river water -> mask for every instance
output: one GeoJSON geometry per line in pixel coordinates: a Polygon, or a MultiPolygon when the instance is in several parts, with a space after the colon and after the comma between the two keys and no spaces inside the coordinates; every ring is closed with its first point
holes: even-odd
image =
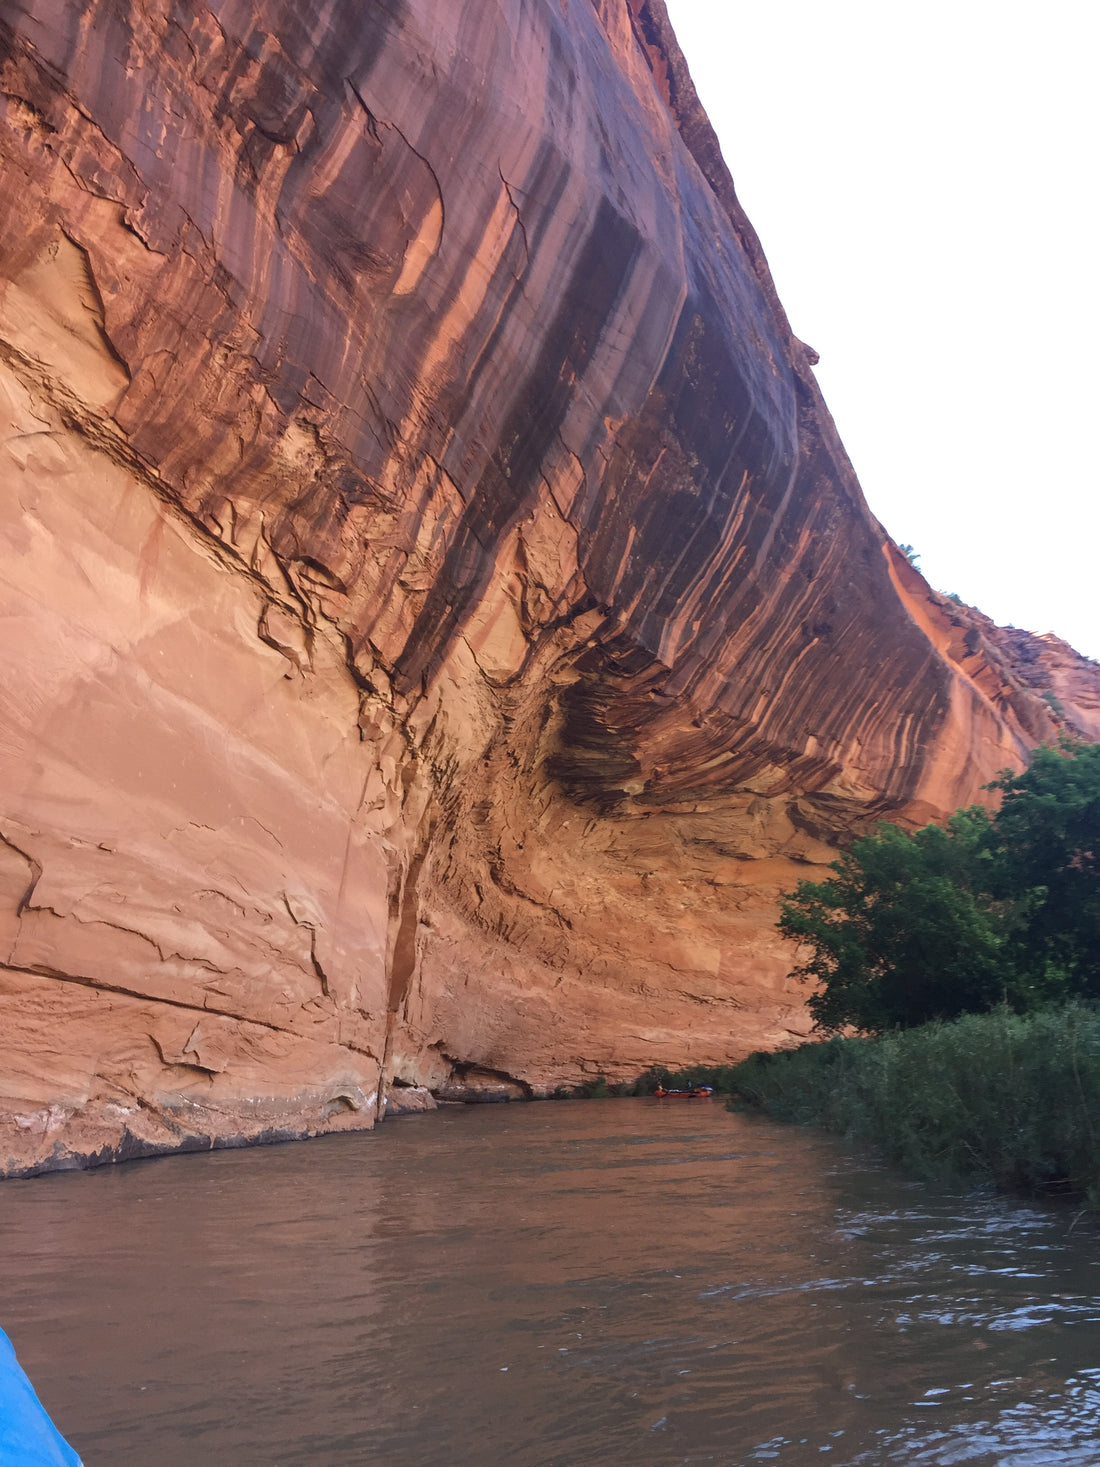
{"type": "Polygon", "coordinates": [[[628,1100],[457,1108],[391,1122],[375,1133],[270,1148],[175,1157],[0,1185],[0,1317],[53,1418],[91,1467],[659,1467],[669,1464],[977,1464],[1004,1467],[1100,1463],[1100,1249],[1095,1228],[1067,1211],[926,1189],[854,1155],[827,1137],[726,1111],[720,1102],[628,1100]]]}

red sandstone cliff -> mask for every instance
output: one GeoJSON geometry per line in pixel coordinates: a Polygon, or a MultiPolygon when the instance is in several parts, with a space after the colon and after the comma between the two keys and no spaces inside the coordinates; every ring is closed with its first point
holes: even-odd
{"type": "Polygon", "coordinates": [[[0,478],[4,628],[0,708],[0,1169],[373,1123],[383,1088],[509,1078],[529,1089],[670,1061],[722,1059],[807,1029],[773,926],[775,896],[867,820],[943,815],[1062,723],[1098,734],[1100,671],[1064,646],[998,630],[931,593],[869,515],[692,89],[659,0],[82,0],[15,0],[0,23],[0,478]]]}

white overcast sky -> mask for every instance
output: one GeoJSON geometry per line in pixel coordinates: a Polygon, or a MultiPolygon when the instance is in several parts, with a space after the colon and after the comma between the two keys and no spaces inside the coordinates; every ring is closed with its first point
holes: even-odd
{"type": "Polygon", "coordinates": [[[1100,0],[925,0],[919,7],[866,0],[667,0],[669,13],[747,213],[758,232],[794,331],[822,354],[817,376],[873,511],[897,541],[914,544],[931,584],[957,593],[999,622],[1057,634],[1100,661],[1100,414],[1100,251],[1097,235],[1100,0]]]}

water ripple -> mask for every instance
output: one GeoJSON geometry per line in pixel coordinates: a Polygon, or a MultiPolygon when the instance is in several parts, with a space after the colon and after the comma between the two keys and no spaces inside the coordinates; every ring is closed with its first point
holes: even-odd
{"type": "Polygon", "coordinates": [[[818,1136],[702,1105],[689,1112],[641,1100],[475,1108],[387,1123],[376,1135],[333,1137],[306,1145],[185,1157],[0,1187],[0,1313],[48,1407],[87,1461],[118,1467],[190,1467],[208,1461],[243,1467],[705,1467],[831,1462],[840,1467],[1031,1467],[1098,1463],[1100,1282],[1094,1232],[1055,1210],[920,1188],[818,1136]]]}

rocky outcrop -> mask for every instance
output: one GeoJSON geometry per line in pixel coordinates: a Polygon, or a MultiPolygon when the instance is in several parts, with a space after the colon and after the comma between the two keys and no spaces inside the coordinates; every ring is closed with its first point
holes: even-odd
{"type": "MultiPolygon", "coordinates": [[[[1100,742],[1100,670],[1096,663],[1084,658],[1063,640],[1052,633],[1037,635],[1016,627],[1000,628],[971,607],[970,623],[980,639],[984,637],[992,647],[992,658],[1011,670],[1023,688],[1038,694],[1053,714],[1055,721],[1067,737],[1100,742]]],[[[1049,737],[1045,725],[1040,723],[1036,729],[1041,741],[1049,737]]]]}
{"type": "MultiPolygon", "coordinates": [[[[931,594],[868,512],[692,89],[659,0],[88,0],[72,7],[22,0],[1,21],[0,362],[4,640],[0,704],[1,1160],[9,1171],[374,1123],[393,1081],[407,1091],[490,1084],[526,1094],[659,1061],[717,1060],[806,1031],[805,1009],[772,926],[776,896],[870,820],[942,815],[1061,724],[1020,649],[931,594]]],[[[1048,678],[1064,708],[1097,711],[1098,670],[1058,644],[1048,678]]]]}

